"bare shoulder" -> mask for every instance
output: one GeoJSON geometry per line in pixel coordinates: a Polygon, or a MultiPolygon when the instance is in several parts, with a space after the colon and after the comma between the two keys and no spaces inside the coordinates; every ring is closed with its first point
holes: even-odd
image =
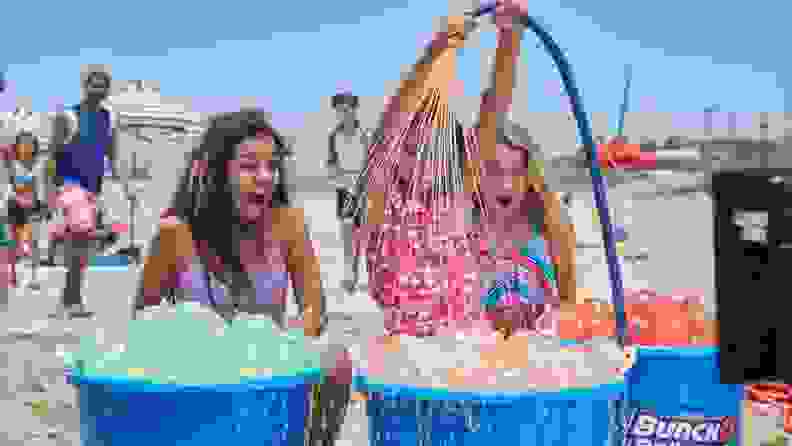
{"type": "Polygon", "coordinates": [[[160,237],[173,238],[177,238],[181,239],[185,236],[190,239],[192,239],[192,232],[189,224],[175,216],[160,218],[159,227],[159,231],[160,237]]]}
{"type": "Polygon", "coordinates": [[[183,257],[192,255],[195,251],[195,242],[192,231],[189,224],[178,217],[174,215],[165,215],[160,217],[157,239],[157,245],[162,248],[158,251],[160,255],[169,258],[183,257]]]}
{"type": "Polygon", "coordinates": [[[288,240],[296,240],[305,238],[305,232],[306,220],[304,212],[302,208],[286,207],[274,209],[273,230],[276,234],[288,240]]]}
{"type": "Polygon", "coordinates": [[[161,239],[177,239],[184,243],[188,240],[192,240],[192,231],[189,224],[176,215],[169,214],[162,214],[159,221],[159,235],[161,239]]]}

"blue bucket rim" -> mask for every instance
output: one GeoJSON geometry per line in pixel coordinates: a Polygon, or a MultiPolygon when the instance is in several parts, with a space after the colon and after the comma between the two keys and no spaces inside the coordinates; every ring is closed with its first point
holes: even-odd
{"type": "Polygon", "coordinates": [[[381,393],[388,399],[424,399],[462,401],[479,401],[485,404],[506,404],[529,398],[540,398],[544,400],[608,400],[619,396],[626,391],[626,382],[623,376],[619,377],[613,382],[601,384],[591,387],[577,387],[547,391],[537,390],[514,392],[484,392],[456,391],[448,389],[421,387],[373,382],[364,376],[356,376],[354,380],[355,390],[371,393],[381,393]]]}
{"type": "MultiPolygon", "coordinates": [[[[634,344],[627,347],[635,347],[636,351],[639,356],[660,358],[672,358],[676,357],[699,358],[710,357],[719,354],[719,347],[699,346],[670,346],[644,345],[634,344]]],[[[563,347],[568,347],[586,344],[586,341],[580,341],[573,339],[561,339],[559,344],[563,347]]]]}
{"type": "Polygon", "coordinates": [[[276,376],[264,378],[241,378],[239,383],[209,384],[187,384],[155,382],[149,379],[141,378],[98,376],[86,376],[72,368],[67,368],[66,372],[69,377],[68,382],[76,386],[102,386],[109,387],[120,392],[133,393],[163,393],[199,391],[204,392],[244,392],[252,390],[267,390],[291,388],[306,384],[315,384],[320,382],[323,377],[322,369],[309,369],[292,376],[276,376]]]}
{"type": "Polygon", "coordinates": [[[128,272],[133,265],[89,265],[87,268],[88,271],[97,272],[128,272]]]}
{"type": "Polygon", "coordinates": [[[687,346],[639,346],[637,348],[637,354],[638,358],[644,357],[645,358],[710,358],[719,354],[719,348],[715,347],[687,346]]]}

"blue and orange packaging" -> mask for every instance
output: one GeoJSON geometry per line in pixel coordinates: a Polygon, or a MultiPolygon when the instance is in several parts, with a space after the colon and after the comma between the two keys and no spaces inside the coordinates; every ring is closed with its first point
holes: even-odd
{"type": "Polygon", "coordinates": [[[779,445],[787,445],[792,437],[792,386],[784,383],[761,383],[745,386],[745,393],[743,413],[742,445],[748,446],[779,445]]]}
{"type": "Polygon", "coordinates": [[[717,417],[707,417],[686,415],[680,416],[658,416],[648,410],[636,410],[626,421],[623,446],[658,446],[662,445],[689,446],[699,445],[718,446],[731,446],[736,445],[736,418],[731,416],[717,417]]]}

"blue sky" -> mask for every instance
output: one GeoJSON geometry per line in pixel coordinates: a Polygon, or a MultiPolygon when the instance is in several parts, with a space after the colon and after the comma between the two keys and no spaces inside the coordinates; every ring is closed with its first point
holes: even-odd
{"type": "MultiPolygon", "coordinates": [[[[390,95],[403,67],[413,63],[422,38],[432,29],[434,17],[448,13],[447,0],[363,0],[291,2],[246,1],[200,2],[138,0],[127,4],[82,0],[77,10],[72,2],[46,2],[46,18],[42,17],[42,3],[33,1],[3,2],[3,16],[20,18],[3,22],[4,45],[0,53],[0,66],[5,65],[12,88],[0,98],[0,109],[13,107],[14,95],[31,96],[35,110],[53,109],[55,104],[79,100],[79,67],[88,63],[110,63],[115,77],[122,79],[158,79],[166,95],[198,96],[196,106],[205,109],[227,109],[239,106],[239,97],[257,97],[256,102],[274,111],[275,117],[319,110],[339,88],[350,88],[360,95],[390,95]]],[[[659,2],[568,0],[533,0],[531,13],[547,24],[553,36],[566,49],[581,88],[588,111],[616,112],[620,102],[624,62],[635,64],[631,109],[683,112],[697,112],[716,102],[725,110],[745,112],[782,111],[792,69],[787,61],[774,60],[784,49],[776,34],[786,27],[782,20],[792,12],[788,2],[756,0],[749,3],[669,0],[659,2]]],[[[522,60],[531,65],[527,81],[529,98],[517,98],[514,106],[536,111],[556,111],[562,109],[558,78],[551,61],[529,35],[522,60]]],[[[480,50],[469,47],[460,58],[459,73],[469,95],[481,90],[480,50]]],[[[494,46],[494,35],[484,34],[481,44],[494,46]]]]}

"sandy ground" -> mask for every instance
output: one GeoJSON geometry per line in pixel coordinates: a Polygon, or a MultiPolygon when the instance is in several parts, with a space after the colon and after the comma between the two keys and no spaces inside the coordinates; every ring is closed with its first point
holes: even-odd
{"type": "MultiPolygon", "coordinates": [[[[0,353],[5,360],[6,372],[1,387],[0,408],[11,417],[0,428],[3,445],[53,444],[78,445],[79,418],[75,404],[74,390],[63,382],[61,363],[56,352],[76,343],[79,335],[93,334],[100,330],[124,324],[128,317],[129,303],[135,287],[137,273],[134,268],[127,271],[89,272],[85,293],[86,303],[96,314],[95,319],[64,322],[47,321],[47,314],[55,307],[64,276],[63,270],[55,269],[41,271],[42,291],[35,293],[23,287],[12,294],[8,310],[1,314],[0,353]],[[48,410],[45,415],[36,414],[43,400],[47,402],[48,410]]],[[[711,204],[706,196],[699,193],[656,195],[657,191],[670,190],[684,179],[634,182],[611,189],[609,197],[616,221],[627,226],[631,239],[627,245],[627,254],[649,251],[648,261],[623,264],[625,286],[629,288],[650,287],[669,292],[677,288],[700,289],[707,297],[710,308],[714,310],[712,275],[712,237],[711,204]]],[[[329,312],[351,315],[350,324],[379,315],[377,309],[364,290],[353,296],[346,296],[338,287],[338,280],[342,275],[342,249],[334,216],[334,194],[320,178],[302,182],[296,198],[306,210],[314,239],[318,242],[324,284],[327,291],[329,312]]],[[[583,192],[574,195],[572,210],[578,229],[580,282],[597,297],[607,299],[610,294],[599,229],[593,218],[591,194],[583,192]]],[[[362,406],[352,407],[340,441],[344,445],[361,445],[367,442],[367,424],[362,406]]],[[[166,203],[156,188],[142,197],[148,211],[141,212],[140,239],[149,237],[157,214],[152,210],[166,203]]],[[[123,217],[124,203],[119,198],[113,208],[123,217]]],[[[20,268],[21,283],[26,283],[30,271],[20,268]]]]}

